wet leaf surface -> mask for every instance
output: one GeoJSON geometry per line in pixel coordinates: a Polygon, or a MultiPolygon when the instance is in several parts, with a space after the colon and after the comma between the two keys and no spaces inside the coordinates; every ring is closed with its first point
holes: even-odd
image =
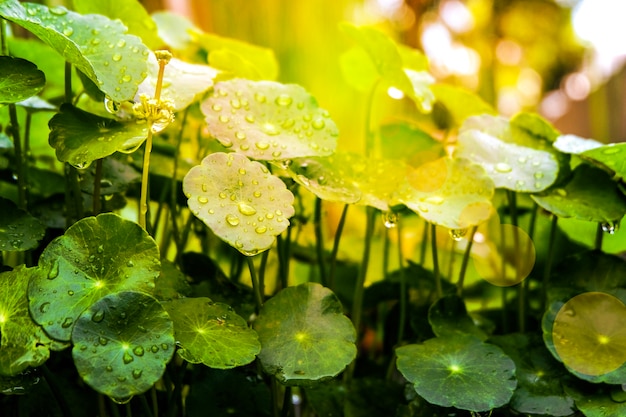
{"type": "Polygon", "coordinates": [[[43,237],[45,233],[45,227],[34,217],[25,211],[20,209],[10,200],[0,198],[0,251],[5,251],[9,252],[18,251],[26,251],[37,247],[39,242],[43,237]]]}
{"type": "Polygon", "coordinates": [[[14,103],[19,102],[37,94],[45,87],[45,74],[37,68],[36,65],[24,59],[5,56],[0,56],[0,103],[14,103]]]}

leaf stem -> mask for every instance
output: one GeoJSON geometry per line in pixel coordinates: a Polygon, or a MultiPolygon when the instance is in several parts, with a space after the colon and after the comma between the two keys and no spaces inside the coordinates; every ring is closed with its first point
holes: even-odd
{"type": "Polygon", "coordinates": [[[0,53],[5,56],[9,55],[7,40],[6,34],[7,28],[7,22],[4,18],[0,18],[0,53]]]}
{"type": "Polygon", "coordinates": [[[548,245],[548,252],[543,276],[542,295],[542,310],[544,310],[547,304],[547,288],[549,283],[554,255],[556,233],[557,229],[558,216],[553,214],[551,224],[548,245]]]}
{"type": "Polygon", "coordinates": [[[253,290],[255,297],[256,305],[257,315],[261,309],[263,305],[263,294],[262,294],[253,260],[253,258],[249,256],[246,256],[246,259],[248,266],[251,278],[253,290]]]}
{"type": "Polygon", "coordinates": [[[334,240],[333,247],[330,260],[330,268],[328,280],[328,285],[331,290],[334,290],[335,278],[335,273],[337,260],[337,256],[342,233],[344,228],[348,210],[349,206],[348,204],[344,204],[341,216],[335,234],[334,240]]]}
{"type": "Polygon", "coordinates": [[[398,344],[400,344],[404,337],[404,330],[406,325],[407,311],[407,279],[404,267],[404,261],[402,243],[402,224],[401,217],[399,214],[396,222],[397,234],[398,259],[400,275],[400,297],[399,301],[400,311],[398,337],[398,344]]]}
{"type": "Polygon", "coordinates": [[[26,210],[27,206],[26,195],[26,188],[27,186],[25,182],[24,171],[24,156],[22,150],[22,146],[21,137],[19,129],[19,122],[17,114],[17,106],[13,103],[8,104],[11,127],[11,134],[13,138],[18,188],[18,207],[23,210],[26,210]]]}
{"type": "Polygon", "coordinates": [[[315,200],[314,215],[314,228],[316,240],[316,244],[317,260],[319,271],[321,284],[327,287],[328,282],[325,264],[324,259],[324,241],[322,227],[322,199],[317,196],[315,200]]]}
{"type": "Polygon", "coordinates": [[[65,64],[64,79],[64,95],[65,95],[64,99],[66,103],[71,103],[73,98],[72,85],[72,64],[66,60],[65,64]]]}
{"type": "Polygon", "coordinates": [[[473,226],[470,230],[468,238],[468,242],[462,258],[461,268],[459,274],[459,278],[457,282],[457,293],[459,297],[462,297],[465,276],[470,256],[475,234],[477,230],[478,226],[473,226]]]}
{"type": "Polygon", "coordinates": [[[594,246],[595,250],[600,251],[602,250],[603,238],[604,234],[601,223],[598,223],[596,231],[594,246]]]}
{"type": "Polygon", "coordinates": [[[441,279],[439,267],[438,256],[437,243],[436,228],[436,224],[431,224],[431,245],[433,268],[433,273],[436,285],[437,297],[440,298],[443,296],[442,284],[441,279]]]}
{"type": "Polygon", "coordinates": [[[92,207],[93,215],[96,216],[100,213],[101,209],[101,185],[103,166],[103,160],[99,158],[96,162],[94,181],[93,193],[92,198],[92,207]]]}
{"type": "Polygon", "coordinates": [[[56,382],[56,378],[50,370],[45,363],[39,368],[42,370],[44,378],[64,416],[65,417],[73,417],[72,409],[67,402],[65,398],[61,389],[56,382]]]}

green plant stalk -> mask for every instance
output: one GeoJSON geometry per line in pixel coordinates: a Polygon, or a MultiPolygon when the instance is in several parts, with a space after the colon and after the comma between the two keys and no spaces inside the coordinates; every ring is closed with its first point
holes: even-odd
{"type": "Polygon", "coordinates": [[[459,297],[462,297],[464,281],[473,243],[474,241],[474,237],[478,227],[474,225],[470,230],[468,238],[468,242],[465,250],[463,256],[460,270],[459,274],[459,278],[457,282],[457,293],[459,297]]]}
{"type": "Polygon", "coordinates": [[[95,174],[94,179],[94,189],[92,199],[93,199],[92,203],[92,207],[93,215],[95,216],[99,214],[101,210],[101,185],[103,166],[103,160],[99,158],[96,162],[95,174]]]}
{"type": "Polygon", "coordinates": [[[404,261],[402,245],[402,239],[401,216],[398,216],[397,223],[396,222],[398,244],[397,242],[398,252],[398,259],[400,275],[400,299],[399,301],[400,311],[398,337],[398,344],[400,344],[404,338],[404,330],[406,325],[407,313],[407,286],[406,275],[404,267],[404,261]]]}
{"type": "Polygon", "coordinates": [[[153,414],[147,399],[145,398],[146,394],[145,393],[139,396],[139,397],[142,407],[143,412],[146,417],[153,417],[153,414]]]}
{"type": "Polygon", "coordinates": [[[390,243],[389,230],[386,226],[384,229],[383,251],[382,256],[383,254],[382,263],[382,269],[383,277],[387,280],[389,269],[389,261],[390,243]]]}
{"type": "MultiPolygon", "coordinates": [[[[516,195],[512,190],[507,190],[507,196],[509,204],[511,222],[514,227],[513,230],[513,238],[515,258],[515,265],[516,281],[519,280],[521,273],[521,252],[519,236],[517,209],[516,195]]],[[[518,328],[521,333],[525,333],[525,311],[524,307],[525,303],[525,290],[524,286],[521,282],[517,285],[518,295],[518,328]]]]}
{"type": "Polygon", "coordinates": [[[324,241],[322,227],[322,199],[317,196],[315,200],[314,217],[314,228],[316,240],[316,246],[317,260],[321,283],[322,285],[327,286],[328,282],[325,263],[324,260],[324,241]]]}
{"type": "Polygon", "coordinates": [[[382,81],[382,78],[379,77],[374,84],[371,89],[368,96],[367,100],[367,104],[365,122],[365,153],[366,157],[370,157],[372,154],[372,150],[377,150],[376,141],[375,143],[376,136],[372,133],[370,129],[372,116],[373,112],[373,108],[375,101],[374,99],[377,92],[378,88],[382,81]]]}
{"type": "Polygon", "coordinates": [[[434,278],[436,285],[437,297],[440,298],[443,296],[442,284],[441,279],[439,267],[437,245],[436,228],[436,224],[431,224],[431,245],[433,268],[433,272],[434,278]]]}
{"type": "Polygon", "coordinates": [[[42,370],[44,378],[62,412],[65,417],[72,417],[74,416],[71,408],[63,395],[62,391],[56,382],[56,377],[50,370],[45,363],[39,368],[42,370]]]}
{"type": "Polygon", "coordinates": [[[595,250],[600,251],[602,250],[603,239],[604,233],[602,227],[603,226],[599,223],[597,226],[595,238],[594,245],[595,250]]]}
{"type": "Polygon", "coordinates": [[[186,124],[188,113],[188,107],[183,111],[183,115],[180,129],[177,136],[173,165],[173,169],[170,187],[170,209],[172,228],[172,236],[173,236],[177,251],[177,255],[183,251],[181,244],[181,239],[178,221],[179,214],[177,202],[177,178],[178,164],[184,131],[184,127],[186,124]]]}
{"type": "Polygon", "coordinates": [[[107,417],[106,406],[106,398],[104,395],[99,393],[98,396],[98,407],[99,417],[107,417]]]}
{"type": "Polygon", "coordinates": [[[8,105],[9,109],[9,114],[11,126],[11,136],[13,137],[15,157],[18,188],[18,208],[25,210],[27,209],[26,192],[27,185],[25,182],[24,156],[22,150],[21,136],[19,130],[19,123],[17,113],[17,107],[13,102],[8,105]]]}
{"type": "Polygon", "coordinates": [[[558,216],[553,214],[552,216],[549,239],[548,246],[548,253],[545,266],[543,275],[542,292],[542,310],[545,310],[547,303],[547,288],[549,284],[550,277],[552,268],[552,264],[554,256],[554,246],[557,228],[558,216]]]}
{"type": "Polygon", "coordinates": [[[344,204],[344,205],[337,228],[334,239],[333,248],[331,254],[330,264],[329,279],[328,285],[331,290],[334,290],[336,265],[338,251],[342,233],[344,228],[348,210],[349,206],[348,204],[344,204]]]}
{"type": "Polygon", "coordinates": [[[0,51],[2,55],[7,56],[9,55],[7,40],[6,38],[7,22],[4,18],[0,18],[0,51]]]}
{"type": "Polygon", "coordinates": [[[110,410],[111,408],[114,417],[121,417],[119,410],[118,404],[117,404],[111,400],[109,400],[110,410]]]}
{"type": "MultiPolygon", "coordinates": [[[[539,205],[535,202],[533,202],[533,208],[531,212],[531,216],[528,229],[528,234],[529,238],[526,250],[527,255],[531,250],[533,246],[533,241],[535,232],[537,216],[539,209],[539,205]]],[[[524,288],[524,293],[528,294],[529,289],[530,281],[527,277],[523,282],[524,288]]],[[[523,306],[524,312],[524,316],[526,316],[526,311],[528,311],[529,306],[529,302],[528,297],[525,297],[523,306]]]]}
{"type": "Polygon", "coordinates": [[[420,265],[424,265],[424,264],[426,260],[426,254],[428,242],[428,237],[429,225],[430,224],[425,221],[424,222],[424,228],[422,234],[422,239],[420,249],[420,256],[419,261],[420,265]]]}
{"type": "Polygon", "coordinates": [[[291,396],[292,394],[292,390],[290,386],[286,386],[284,390],[283,403],[281,411],[281,417],[287,417],[291,414],[290,413],[292,406],[291,396]]]}
{"type": "Polygon", "coordinates": [[[125,408],[126,412],[125,417],[132,417],[132,409],[130,403],[131,402],[129,402],[125,404],[125,408]]]}
{"type": "Polygon", "coordinates": [[[265,279],[267,264],[269,256],[269,251],[267,250],[261,254],[261,261],[260,263],[258,277],[259,275],[259,286],[260,292],[263,296],[265,293],[265,279]]]}
{"type": "Polygon", "coordinates": [[[246,259],[248,266],[252,283],[253,291],[255,296],[256,308],[257,315],[261,309],[263,305],[263,294],[262,294],[257,275],[256,270],[252,257],[246,255],[246,259]]]}

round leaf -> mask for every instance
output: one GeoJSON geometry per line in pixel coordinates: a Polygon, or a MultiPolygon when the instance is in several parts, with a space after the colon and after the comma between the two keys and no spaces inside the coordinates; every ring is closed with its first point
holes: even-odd
{"type": "Polygon", "coordinates": [[[6,0],[0,3],[0,16],[24,27],[58,52],[70,63],[86,75],[106,94],[116,101],[132,100],[140,82],[145,78],[146,61],[149,52],[138,37],[126,34],[127,28],[118,20],[113,20],[97,14],[82,15],[68,10],[61,6],[50,8],[39,4],[29,3],[21,3],[16,0],[6,0]]]}
{"type": "Polygon", "coordinates": [[[294,159],[287,170],[288,174],[299,184],[323,200],[348,204],[355,203],[361,199],[361,191],[351,179],[344,175],[346,166],[340,167],[336,160],[342,158],[338,153],[329,157],[307,157],[294,159]]]}
{"type": "Polygon", "coordinates": [[[280,160],[298,157],[331,154],[335,150],[338,133],[336,125],[330,118],[328,112],[318,107],[316,100],[301,87],[296,85],[287,85],[269,81],[254,82],[242,79],[235,79],[215,84],[215,93],[202,103],[201,107],[207,121],[209,131],[224,147],[231,147],[238,152],[255,159],[264,160],[280,160]]]}
{"type": "Polygon", "coordinates": [[[547,188],[556,181],[559,171],[559,161],[553,153],[551,145],[548,141],[537,139],[533,136],[514,132],[508,121],[502,117],[485,115],[467,118],[461,129],[458,140],[458,146],[455,152],[456,156],[467,158],[482,165],[494,182],[497,188],[503,188],[523,192],[538,192],[547,188]]]}
{"type": "Polygon", "coordinates": [[[430,339],[419,345],[407,345],[396,349],[398,369],[409,382],[413,383],[417,393],[430,403],[446,407],[452,407],[473,411],[487,411],[507,404],[512,396],[517,384],[515,377],[515,366],[512,360],[497,346],[483,343],[472,336],[457,335],[452,337],[430,339]]]}
{"type": "Polygon", "coordinates": [[[0,273],[0,375],[9,376],[14,376],[30,367],[38,367],[48,359],[51,341],[40,326],[33,322],[28,310],[28,301],[26,294],[29,279],[38,271],[34,268],[28,269],[21,266],[12,271],[0,273]]]}
{"type": "Polygon", "coordinates": [[[52,117],[49,123],[50,129],[49,143],[56,151],[57,158],[62,162],[67,162],[79,168],[86,168],[95,160],[103,158],[112,154],[117,151],[128,153],[135,151],[146,139],[148,135],[148,127],[146,123],[138,123],[134,121],[123,123],[110,119],[97,116],[77,108],[69,104],[63,104],[59,113],[52,117]]]}
{"type": "Polygon", "coordinates": [[[105,296],[94,303],[79,316],[72,332],[72,341],[74,345],[72,352],[73,359],[78,372],[87,384],[97,391],[111,397],[118,402],[128,402],[132,396],[145,392],[160,379],[175,350],[175,342],[172,322],[163,307],[152,297],[142,293],[130,291],[124,291],[105,296]]]}
{"type": "Polygon", "coordinates": [[[191,363],[201,363],[212,368],[228,369],[247,364],[253,361],[261,349],[256,332],[249,328],[245,320],[234,312],[230,306],[222,303],[215,303],[207,298],[185,298],[163,303],[174,323],[175,337],[180,348],[178,352],[181,357],[191,363]]]}
{"type": "Polygon", "coordinates": [[[446,157],[421,165],[410,173],[398,192],[398,200],[417,213],[429,222],[452,229],[464,229],[482,222],[489,218],[492,213],[492,199],[494,192],[494,183],[481,166],[472,163],[468,160],[463,158],[450,158],[446,157]]]}
{"type": "Polygon", "coordinates": [[[626,143],[621,143],[617,144],[611,144],[588,150],[580,154],[580,157],[608,171],[615,181],[623,181],[626,177],[626,143]]]}
{"type": "Polygon", "coordinates": [[[150,293],[154,290],[156,278],[159,274],[160,266],[158,246],[145,230],[135,223],[124,219],[114,214],[106,213],[98,216],[85,218],[77,222],[68,229],[64,235],[54,240],[46,247],[39,260],[40,273],[31,280],[28,293],[30,304],[30,310],[34,320],[43,326],[48,334],[56,339],[64,341],[69,340],[74,323],[83,310],[105,295],[126,290],[132,290],[150,293]]]}
{"type": "Polygon", "coordinates": [[[581,164],[573,172],[573,176],[569,182],[563,186],[551,189],[545,194],[531,196],[542,208],[560,217],[568,217],[610,225],[617,225],[626,212],[626,198],[618,188],[616,183],[612,181],[608,174],[604,171],[586,164],[581,164]]]}
{"type": "Polygon", "coordinates": [[[35,95],[45,87],[45,76],[43,72],[38,69],[36,65],[24,59],[5,56],[0,56],[0,103],[16,103],[35,95]]]}
{"type": "Polygon", "coordinates": [[[215,153],[204,158],[200,165],[194,167],[188,172],[183,181],[183,190],[188,199],[188,204],[192,212],[206,224],[219,237],[246,255],[252,255],[269,248],[273,243],[276,236],[284,231],[289,225],[288,219],[294,214],[293,195],[279,178],[272,175],[265,166],[238,154],[215,153]]]}
{"type": "Polygon", "coordinates": [[[343,315],[341,304],[333,292],[319,284],[307,283],[294,287],[287,287],[265,303],[254,326],[259,336],[262,348],[259,358],[265,370],[280,379],[283,383],[296,385],[303,382],[324,380],[340,373],[356,356],[356,333],[349,319],[343,315]]]}
{"type": "Polygon", "coordinates": [[[45,231],[45,227],[35,218],[26,212],[17,208],[15,204],[11,201],[6,199],[0,198],[0,251],[24,251],[38,247],[38,241],[43,238],[45,231]]]}

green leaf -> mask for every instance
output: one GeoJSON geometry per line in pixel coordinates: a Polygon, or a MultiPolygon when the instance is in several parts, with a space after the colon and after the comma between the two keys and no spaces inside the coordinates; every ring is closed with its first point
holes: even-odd
{"type": "Polygon", "coordinates": [[[14,103],[19,102],[37,94],[44,88],[46,80],[43,72],[39,70],[35,64],[24,59],[5,56],[0,56],[0,103],[14,103]]]}
{"type": "Polygon", "coordinates": [[[497,188],[504,188],[520,192],[538,192],[544,190],[553,184],[558,177],[561,159],[548,140],[537,137],[512,126],[507,119],[497,116],[472,116],[466,120],[460,130],[458,141],[458,146],[455,152],[456,156],[467,158],[482,165],[493,180],[497,188]]]}
{"type": "MultiPolygon", "coordinates": [[[[118,159],[112,157],[102,159],[102,170],[100,180],[100,195],[109,196],[126,191],[132,184],[141,183],[141,175],[132,167],[118,159]]],[[[95,168],[82,173],[81,178],[81,189],[89,194],[93,194],[95,178],[95,168]]]]}
{"type": "Polygon", "coordinates": [[[214,153],[203,159],[201,165],[193,167],[183,179],[183,190],[188,199],[188,204],[193,214],[204,222],[216,235],[241,252],[246,255],[253,255],[270,247],[277,236],[289,226],[289,219],[295,212],[293,205],[294,197],[279,178],[271,174],[264,165],[238,154],[214,153]]]}
{"type": "Polygon", "coordinates": [[[149,389],[162,377],[166,365],[170,360],[175,349],[174,328],[169,316],[157,300],[146,294],[132,291],[122,291],[104,296],[88,307],[78,318],[72,332],[72,357],[79,374],[87,384],[97,391],[109,396],[118,403],[130,402],[131,397],[143,393],[149,389]]]}
{"type": "Polygon", "coordinates": [[[0,251],[24,251],[36,248],[38,245],[38,241],[42,239],[45,233],[45,227],[35,218],[23,210],[19,209],[12,201],[0,197],[0,251]]]}
{"type": "Polygon", "coordinates": [[[314,157],[296,158],[292,160],[288,167],[287,173],[299,184],[323,200],[351,204],[355,203],[361,199],[361,191],[357,185],[352,181],[352,176],[346,176],[344,170],[347,166],[341,167],[341,163],[337,161],[342,159],[342,154],[337,153],[328,157],[314,157]]]}
{"type": "Polygon", "coordinates": [[[626,143],[621,143],[617,144],[611,144],[595,148],[584,152],[579,155],[582,159],[595,165],[596,165],[605,170],[612,176],[613,180],[624,182],[626,177],[626,143]]]}
{"type": "Polygon", "coordinates": [[[447,84],[435,84],[430,87],[438,103],[442,105],[445,109],[450,114],[455,126],[461,126],[466,119],[471,116],[476,116],[484,114],[495,115],[497,114],[496,110],[490,105],[484,101],[476,94],[460,87],[447,84]]]}
{"type": "Polygon", "coordinates": [[[621,387],[602,386],[598,387],[580,383],[578,384],[569,384],[564,387],[567,393],[574,398],[577,409],[586,417],[611,417],[626,415],[626,402],[617,402],[612,399],[611,393],[617,389],[621,391],[621,387]]]}
{"type": "Polygon", "coordinates": [[[178,354],[189,363],[201,363],[212,368],[228,369],[248,364],[253,361],[261,349],[256,332],[248,327],[246,320],[236,314],[230,306],[222,303],[214,303],[209,298],[184,298],[162,303],[174,322],[175,336],[179,347],[178,354]]]}
{"type": "Polygon", "coordinates": [[[109,19],[101,15],[82,15],[68,10],[61,6],[50,8],[42,5],[30,3],[21,3],[16,0],[7,0],[0,3],[0,16],[17,24],[28,30],[54,49],[64,57],[66,61],[72,64],[90,78],[106,94],[118,102],[133,99],[138,86],[145,76],[148,51],[138,37],[126,34],[127,28],[119,21],[109,19]]]}
{"type": "Polygon", "coordinates": [[[138,0],[126,0],[122,2],[115,0],[101,0],[97,1],[85,0],[72,0],[75,11],[82,14],[98,14],[103,15],[113,20],[118,19],[128,28],[128,33],[139,37],[150,49],[155,50],[163,46],[163,41],[159,37],[156,24],[138,0]]]}
{"type": "Polygon", "coordinates": [[[191,28],[189,32],[193,40],[205,49],[209,51],[208,61],[211,66],[227,72],[231,72],[236,77],[240,77],[255,80],[275,80],[278,75],[278,63],[273,51],[270,49],[254,45],[235,39],[223,37],[213,34],[207,33],[191,28]]]}
{"type": "Polygon", "coordinates": [[[35,268],[27,269],[22,265],[12,271],[0,273],[0,375],[9,376],[15,376],[30,367],[36,367],[42,365],[49,357],[50,346],[52,342],[40,326],[31,319],[28,308],[28,300],[26,295],[29,279],[38,272],[35,268]]]}
{"type": "Polygon", "coordinates": [[[409,124],[400,122],[381,126],[379,133],[381,141],[381,153],[384,158],[389,159],[403,160],[412,167],[416,167],[444,156],[444,151],[442,143],[437,141],[428,134],[422,130],[409,124]]]}
{"type": "Polygon", "coordinates": [[[436,337],[454,337],[455,335],[464,334],[471,335],[483,341],[488,338],[484,331],[477,327],[467,312],[463,299],[455,294],[450,294],[438,299],[429,309],[428,314],[428,320],[436,337]]]}
{"type": "MultiPolygon", "coordinates": [[[[204,65],[187,63],[176,58],[172,58],[165,67],[162,79],[161,100],[168,101],[172,104],[173,108],[177,111],[181,110],[190,105],[196,98],[213,86],[213,81],[220,72],[214,68],[204,65]]],[[[149,97],[153,97],[155,92],[159,71],[159,65],[153,52],[149,54],[148,61],[148,75],[139,86],[135,98],[136,103],[140,101],[140,95],[144,94],[149,97]]]]}
{"type": "Polygon", "coordinates": [[[200,32],[200,29],[194,26],[194,24],[186,18],[178,14],[165,10],[157,11],[152,14],[152,20],[156,23],[158,30],[160,36],[166,44],[175,50],[183,51],[189,47],[192,41],[190,34],[190,32],[200,32]]]}
{"type": "Polygon", "coordinates": [[[581,164],[573,171],[573,175],[569,182],[557,188],[551,188],[545,193],[531,196],[542,208],[560,217],[571,217],[581,220],[589,221],[615,227],[626,213],[626,198],[605,171],[586,164],[581,164]]]}
{"type": "Polygon", "coordinates": [[[91,114],[66,103],[61,106],[60,113],[56,114],[49,122],[50,130],[49,143],[56,151],[57,158],[62,162],[67,162],[81,169],[89,166],[93,161],[110,155],[117,151],[125,153],[134,152],[146,139],[148,135],[148,124],[132,121],[125,123],[91,114]]]}
{"type": "Polygon", "coordinates": [[[259,358],[265,370],[286,384],[295,385],[309,381],[322,381],[339,374],[356,356],[356,333],[349,319],[343,315],[341,303],[330,290],[314,283],[306,283],[298,286],[285,288],[265,303],[254,325],[259,337],[262,348],[259,358]]]}
{"type": "Polygon", "coordinates": [[[8,377],[0,375],[0,393],[7,395],[21,395],[29,393],[33,386],[37,385],[40,381],[39,373],[38,370],[28,370],[14,376],[8,377]]]}
{"type": "Polygon", "coordinates": [[[569,134],[558,136],[553,145],[555,148],[561,152],[569,154],[580,154],[586,151],[597,148],[603,146],[603,144],[592,139],[586,139],[575,135],[569,134]]]}
{"type": "Polygon", "coordinates": [[[75,223],[61,236],[54,240],[46,247],[39,260],[40,273],[31,280],[28,294],[31,313],[35,321],[42,325],[50,336],[61,341],[69,341],[72,328],[79,315],[97,300],[108,294],[129,290],[153,293],[155,285],[154,281],[159,274],[160,266],[158,246],[145,230],[135,223],[110,213],[105,213],[98,216],[85,218],[75,223]]]}
{"type": "Polygon", "coordinates": [[[168,301],[192,295],[192,289],[185,275],[181,271],[176,268],[175,264],[164,258],[161,262],[161,272],[156,281],[155,291],[153,295],[160,301],[168,301]]]}
{"type": "Polygon", "coordinates": [[[354,47],[340,55],[340,65],[344,79],[347,83],[358,91],[363,92],[369,92],[379,78],[379,74],[376,67],[365,50],[360,47],[354,47]]]}
{"type": "Polygon", "coordinates": [[[487,411],[507,404],[512,396],[517,384],[515,377],[515,366],[512,360],[497,346],[484,343],[472,336],[457,335],[450,337],[430,339],[419,345],[407,345],[396,349],[398,370],[413,384],[416,392],[430,403],[446,407],[453,407],[473,411],[487,411]]]}
{"type": "Polygon", "coordinates": [[[397,199],[429,222],[452,229],[464,229],[481,223],[491,216],[493,209],[491,201],[494,193],[494,183],[481,166],[473,163],[466,159],[445,157],[422,165],[415,169],[407,175],[407,179],[398,191],[397,199]]]}
{"type": "Polygon", "coordinates": [[[409,69],[415,71],[426,71],[429,69],[429,65],[428,58],[420,51],[402,44],[397,44],[396,46],[401,57],[404,68],[409,69]]]}
{"type": "Polygon", "coordinates": [[[550,123],[537,114],[531,113],[525,113],[523,112],[516,115],[511,119],[510,124],[514,134],[519,131],[526,135],[533,137],[539,140],[545,140],[554,143],[560,135],[559,131],[554,128],[550,123]]]}
{"type": "Polygon", "coordinates": [[[215,93],[202,103],[201,108],[208,124],[209,131],[223,146],[254,159],[265,160],[280,160],[298,157],[332,154],[336,147],[338,131],[328,112],[318,107],[316,100],[301,87],[293,84],[287,85],[269,81],[254,82],[242,79],[235,79],[215,84],[215,93]]]}
{"type": "MultiPolygon", "coordinates": [[[[14,37],[7,38],[9,49],[9,53],[13,56],[20,57],[34,63],[45,75],[46,85],[40,95],[47,99],[62,96],[64,93],[64,77],[65,79],[64,66],[65,60],[48,45],[35,38],[26,39],[14,37]]],[[[73,83],[78,80],[75,74],[73,74],[73,83]]]]}

